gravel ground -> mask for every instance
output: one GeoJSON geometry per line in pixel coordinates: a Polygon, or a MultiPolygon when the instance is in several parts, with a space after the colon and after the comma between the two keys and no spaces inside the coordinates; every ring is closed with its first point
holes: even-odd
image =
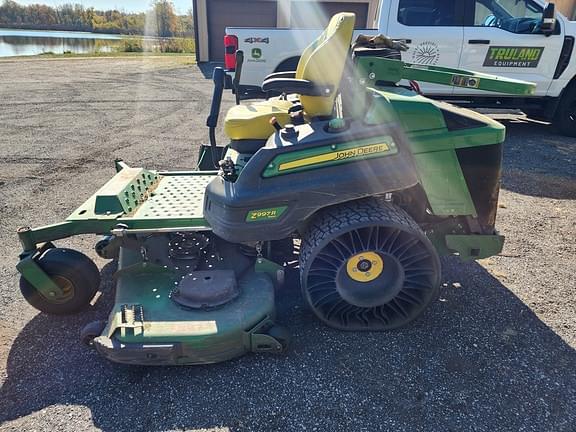
{"type": "MultiPolygon", "coordinates": [[[[87,322],[107,315],[114,267],[91,254],[94,238],[87,236],[62,243],[88,252],[102,269],[104,297],[93,309],[79,316],[54,318],[39,314],[20,297],[15,266],[20,248],[14,230],[21,224],[38,225],[60,221],[113,174],[113,158],[122,156],[130,165],[157,168],[191,168],[194,164],[198,144],[206,140],[205,122],[212,88],[197,68],[178,59],[0,60],[0,385],[0,430],[127,431],[200,430],[223,431],[327,430],[334,431],[576,431],[576,281],[576,140],[555,135],[547,126],[504,115],[509,132],[506,146],[504,182],[497,226],[508,238],[503,254],[477,263],[462,264],[452,259],[444,260],[444,282],[440,298],[413,326],[389,333],[361,335],[330,330],[318,322],[304,306],[296,286],[278,292],[279,320],[293,330],[293,344],[286,356],[249,355],[227,363],[205,367],[171,368],[124,367],[107,362],[78,342],[78,330],[87,322]]],[[[227,94],[224,110],[233,100],[227,94]]]]}

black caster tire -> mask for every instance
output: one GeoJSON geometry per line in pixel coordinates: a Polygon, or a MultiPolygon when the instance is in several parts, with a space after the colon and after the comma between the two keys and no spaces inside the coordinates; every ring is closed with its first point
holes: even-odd
{"type": "Polygon", "coordinates": [[[282,345],[282,349],[277,353],[283,353],[287,350],[290,343],[291,338],[291,334],[285,327],[274,325],[265,333],[272,337],[276,340],[282,345]]]}
{"type": "Polygon", "coordinates": [[[23,277],[20,278],[20,291],[29,304],[44,313],[55,315],[67,315],[76,313],[87,307],[99,288],[100,282],[100,272],[94,262],[84,254],[71,249],[54,248],[48,250],[37,260],[38,264],[44,271],[64,291],[63,296],[56,298],[48,298],[43,295],[23,277]]]}
{"type": "Polygon", "coordinates": [[[117,251],[106,251],[106,247],[110,244],[111,239],[109,237],[105,237],[96,242],[94,249],[96,253],[100,258],[110,260],[118,259],[118,255],[117,251]]]}
{"type": "Polygon", "coordinates": [[[553,124],[558,131],[565,136],[576,137],[576,85],[571,85],[565,92],[558,106],[555,118],[553,124]]]}
{"type": "Polygon", "coordinates": [[[416,319],[437,296],[441,279],[441,266],[437,252],[425,234],[411,217],[402,209],[390,203],[373,199],[368,199],[345,204],[323,211],[314,219],[303,237],[300,259],[301,284],[304,298],[317,317],[328,325],[341,330],[383,331],[401,327],[416,319]]]}
{"type": "Polygon", "coordinates": [[[101,320],[91,322],[84,326],[80,333],[80,337],[83,344],[89,347],[93,347],[93,342],[95,338],[100,336],[106,326],[107,322],[102,320],[101,320]]]}

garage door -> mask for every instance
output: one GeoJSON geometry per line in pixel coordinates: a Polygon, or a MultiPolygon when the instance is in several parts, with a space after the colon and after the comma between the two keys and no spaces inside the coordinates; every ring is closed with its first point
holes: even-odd
{"type": "Polygon", "coordinates": [[[368,3],[354,2],[328,2],[306,1],[293,1],[291,5],[291,27],[296,28],[325,28],[330,18],[335,14],[339,12],[354,12],[356,15],[356,28],[367,28],[368,3]]]}
{"type": "Polygon", "coordinates": [[[209,45],[210,61],[223,61],[224,55],[224,49],[223,40],[226,27],[276,27],[277,19],[277,6],[276,1],[234,0],[207,0],[208,12],[208,23],[209,45]]]}

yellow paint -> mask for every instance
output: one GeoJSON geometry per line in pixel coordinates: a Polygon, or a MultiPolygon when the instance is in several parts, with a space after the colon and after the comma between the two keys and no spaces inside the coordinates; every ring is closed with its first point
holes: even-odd
{"type": "Polygon", "coordinates": [[[318,155],[280,164],[278,170],[281,171],[304,167],[321,163],[349,159],[377,153],[383,153],[389,151],[389,146],[384,143],[379,144],[373,144],[365,146],[338,151],[318,155]]]}
{"type": "Polygon", "coordinates": [[[144,331],[147,337],[162,337],[169,335],[174,337],[183,336],[203,336],[217,334],[218,332],[216,321],[171,321],[169,322],[145,322],[144,327],[144,331]]]}
{"type": "Polygon", "coordinates": [[[353,256],[347,260],[347,273],[350,278],[358,282],[369,282],[374,280],[380,276],[384,268],[384,262],[378,253],[366,251],[353,256]],[[358,264],[365,260],[371,261],[371,266],[370,270],[364,272],[358,269],[358,264]]]}

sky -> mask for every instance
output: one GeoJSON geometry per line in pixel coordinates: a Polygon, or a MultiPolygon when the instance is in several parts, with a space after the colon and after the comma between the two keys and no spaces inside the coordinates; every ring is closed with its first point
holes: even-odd
{"type": "MultiPolygon", "coordinates": [[[[84,5],[86,7],[92,7],[103,10],[114,9],[123,10],[127,12],[142,12],[149,8],[150,1],[144,0],[15,0],[17,3],[26,5],[33,4],[45,4],[55,6],[66,3],[76,3],[84,5]]],[[[188,10],[192,8],[192,0],[172,0],[178,14],[185,14],[188,10]]]]}

